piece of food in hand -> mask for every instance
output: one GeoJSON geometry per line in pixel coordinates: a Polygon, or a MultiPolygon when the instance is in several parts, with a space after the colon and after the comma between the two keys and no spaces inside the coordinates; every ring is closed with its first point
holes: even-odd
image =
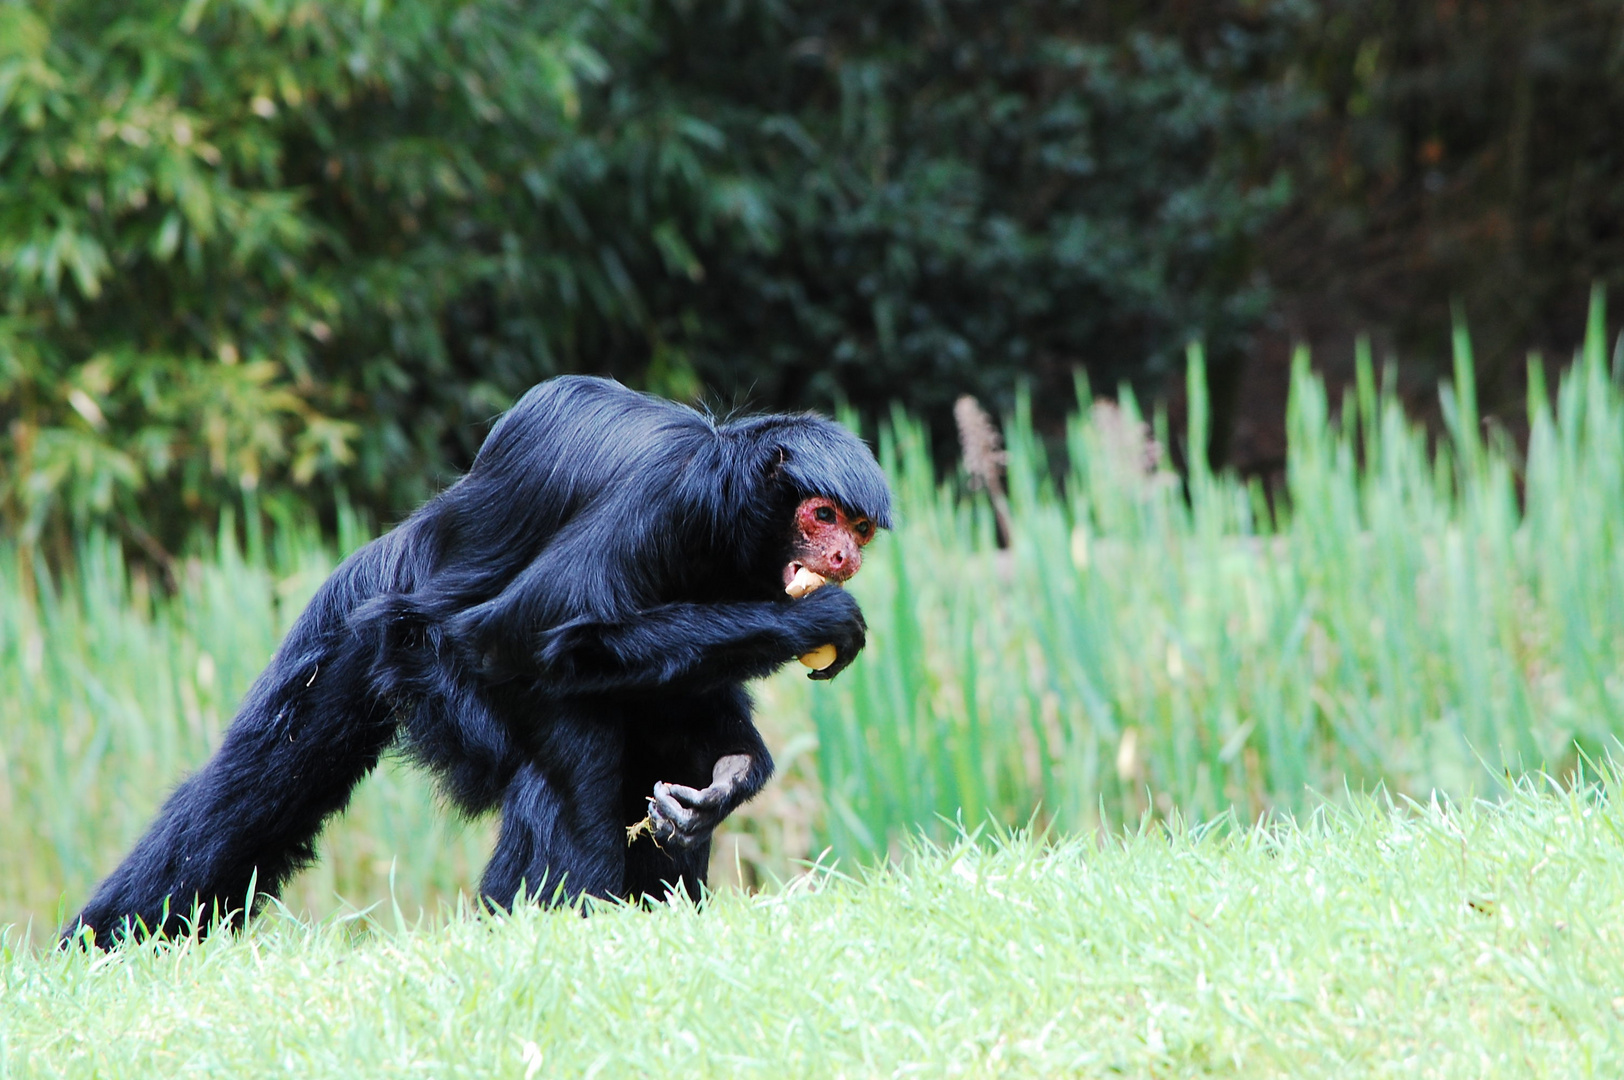
{"type": "Polygon", "coordinates": [[[837,650],[834,644],[825,644],[803,655],[799,659],[802,664],[811,669],[820,671],[826,669],[834,663],[837,657],[837,650]]]}
{"type": "MultiPolygon", "coordinates": [[[[800,599],[828,583],[830,579],[802,565],[796,567],[785,589],[786,593],[793,598],[800,599]]],[[[816,671],[821,671],[831,666],[837,658],[837,648],[832,644],[825,644],[801,656],[799,661],[807,667],[816,671]]]]}
{"type": "Polygon", "coordinates": [[[785,589],[786,593],[793,598],[799,599],[809,594],[827,583],[828,579],[821,575],[803,566],[797,569],[785,589]]]}

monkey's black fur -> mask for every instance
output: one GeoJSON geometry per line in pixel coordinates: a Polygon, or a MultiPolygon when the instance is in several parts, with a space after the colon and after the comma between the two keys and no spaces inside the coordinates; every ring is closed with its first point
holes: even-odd
{"type": "Polygon", "coordinates": [[[595,378],[565,377],[533,388],[491,431],[468,474],[391,532],[352,554],[323,585],[247,695],[217,754],[170,796],[151,828],[66,929],[65,939],[87,925],[104,947],[139,927],[173,935],[193,911],[241,914],[251,880],[268,895],[310,860],[322,825],[394,743],[437,774],[450,801],[467,815],[501,807],[501,834],[481,884],[484,896],[504,906],[529,895],[640,897],[679,883],[695,896],[705,879],[711,828],[765,783],[773,764],[753,724],[743,683],[827,642],[837,645],[836,673],[862,648],[865,624],[847,592],[830,586],[794,602],[784,596],[782,577],[794,508],[804,497],[823,496],[885,528],[890,520],[889,489],[868,448],[841,427],[817,416],[776,414],[719,423],[684,407],[595,378]],[[656,781],[706,789],[717,772],[708,803],[627,846],[626,827],[644,818],[656,781]],[[718,761],[733,755],[744,766],[724,784],[718,761]]]}

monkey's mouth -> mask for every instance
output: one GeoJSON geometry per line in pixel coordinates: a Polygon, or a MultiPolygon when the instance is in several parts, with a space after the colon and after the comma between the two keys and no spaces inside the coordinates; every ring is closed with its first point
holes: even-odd
{"type": "Polygon", "coordinates": [[[799,599],[828,583],[829,578],[812,570],[799,561],[792,561],[784,567],[783,576],[786,593],[793,598],[799,599]]]}

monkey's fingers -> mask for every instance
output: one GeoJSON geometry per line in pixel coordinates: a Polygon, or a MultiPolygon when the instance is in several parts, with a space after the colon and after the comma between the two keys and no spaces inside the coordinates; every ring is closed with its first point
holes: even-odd
{"type": "Polygon", "coordinates": [[[721,805],[727,794],[727,789],[713,785],[700,789],[672,783],[661,782],[656,784],[655,788],[657,797],[662,790],[681,805],[691,809],[709,809],[721,805]]]}
{"type": "Polygon", "coordinates": [[[698,812],[682,804],[669,791],[670,786],[662,783],[655,785],[654,794],[651,801],[651,814],[667,823],[679,833],[690,832],[698,822],[698,812]]]}
{"type": "Polygon", "coordinates": [[[722,815],[714,808],[701,805],[693,808],[686,806],[673,795],[672,789],[676,788],[697,798],[702,797],[705,793],[675,785],[662,783],[655,784],[655,793],[651,800],[650,813],[654,818],[658,837],[679,847],[690,847],[705,840],[720,822],[722,815]]]}

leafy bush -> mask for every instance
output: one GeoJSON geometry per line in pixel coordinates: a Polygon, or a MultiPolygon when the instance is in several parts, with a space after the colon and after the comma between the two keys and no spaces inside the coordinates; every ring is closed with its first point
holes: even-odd
{"type": "Polygon", "coordinates": [[[440,438],[504,407],[512,385],[546,373],[536,294],[546,290],[550,206],[549,164],[578,106],[576,79],[599,68],[579,39],[580,14],[548,4],[406,0],[390,4],[197,0],[183,7],[154,0],[66,0],[0,7],[0,181],[8,192],[0,222],[0,414],[9,429],[0,506],[32,538],[51,522],[109,515],[171,537],[196,511],[265,485],[282,499],[320,475],[378,489],[406,465],[443,460],[440,438]],[[467,326],[458,304],[477,294],[496,325],[467,326]]]}
{"type": "Polygon", "coordinates": [[[1190,335],[1207,336],[1218,355],[1240,340],[1262,301],[1247,246],[1284,189],[1247,186],[1240,168],[1283,112],[1276,91],[1230,89],[1276,45],[1270,17],[1207,17],[1208,41],[1184,40],[1161,14],[1037,3],[691,5],[644,2],[194,0],[187,5],[62,0],[0,8],[0,179],[0,422],[7,426],[0,512],[27,537],[106,517],[153,551],[248,492],[272,510],[306,500],[329,506],[335,483],[388,518],[403,512],[473,454],[487,421],[533,381],[561,370],[597,369],[664,392],[781,407],[849,400],[873,412],[899,396],[932,411],[966,388],[1005,401],[1019,377],[1068,386],[1073,365],[1086,364],[1102,384],[1159,371],[1190,335]]]}

